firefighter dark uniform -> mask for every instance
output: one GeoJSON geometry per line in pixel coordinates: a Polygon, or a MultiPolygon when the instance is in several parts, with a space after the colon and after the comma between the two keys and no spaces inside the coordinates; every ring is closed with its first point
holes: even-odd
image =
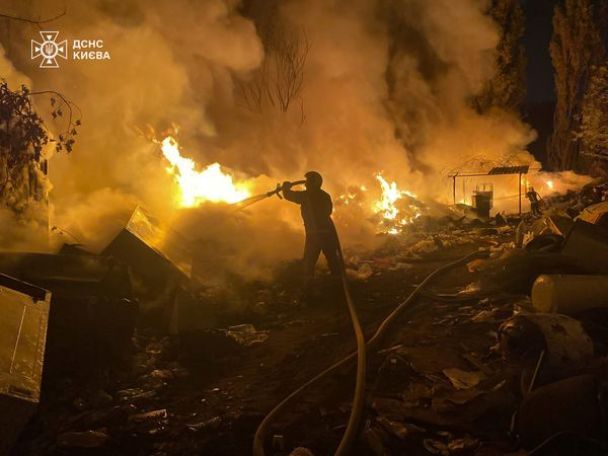
{"type": "Polygon", "coordinates": [[[540,206],[541,202],[540,196],[533,187],[530,187],[527,192],[526,195],[529,201],[530,201],[531,211],[534,216],[537,216],[542,214],[540,206]]]}
{"type": "Polygon", "coordinates": [[[284,182],[282,192],[285,199],[300,205],[302,218],[305,226],[306,238],[303,258],[304,272],[307,278],[313,278],[315,266],[322,251],[332,275],[339,276],[342,266],[339,243],[336,230],[331,217],[333,207],[330,195],[321,189],[322,178],[319,173],[313,171],[306,173],[306,191],[292,191],[292,182],[284,182]]]}

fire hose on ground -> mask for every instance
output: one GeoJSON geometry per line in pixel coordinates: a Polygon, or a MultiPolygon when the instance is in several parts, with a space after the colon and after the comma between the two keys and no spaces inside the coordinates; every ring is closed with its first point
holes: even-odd
{"type": "MultiPolygon", "coordinates": [[[[366,371],[366,347],[365,338],[347,283],[342,250],[338,236],[338,245],[337,249],[340,260],[341,268],[340,279],[356,339],[357,351],[352,355],[357,357],[357,366],[355,392],[350,415],[347,427],[336,452],[337,455],[346,455],[355,438],[363,409],[365,385],[366,371]]],[[[254,196],[235,204],[237,210],[241,210],[253,204],[275,195],[281,199],[282,186],[278,183],[274,190],[254,196]]],[[[254,439],[254,454],[264,456],[263,444],[266,425],[272,422],[272,411],[259,426],[254,439]]],[[[283,405],[287,405],[298,393],[297,391],[295,396],[291,395],[275,408],[277,414],[283,405]]],[[[300,181],[292,182],[292,186],[303,184],[307,181],[300,181]]]]}
{"type": "Polygon", "coordinates": [[[365,396],[365,368],[366,350],[373,348],[387,331],[390,326],[397,318],[421,293],[428,284],[438,276],[447,271],[478,258],[485,258],[490,254],[486,251],[477,251],[464,257],[440,267],[427,276],[411,293],[408,297],[397,306],[381,323],[372,337],[365,345],[363,332],[348,288],[344,268],[342,268],[341,278],[345,297],[357,339],[357,350],[329,367],[301,386],[285,398],[268,413],[259,425],[254,436],[253,451],[253,456],[265,456],[264,447],[265,436],[268,427],[275,417],[286,408],[289,404],[309,387],[317,383],[331,373],[346,365],[356,357],[358,361],[357,367],[355,391],[350,415],[347,427],[335,454],[341,456],[348,454],[358,430],[362,413],[365,396]]]}

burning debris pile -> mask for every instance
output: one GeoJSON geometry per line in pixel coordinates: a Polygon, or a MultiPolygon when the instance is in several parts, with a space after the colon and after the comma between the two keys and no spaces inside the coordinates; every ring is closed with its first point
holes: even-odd
{"type": "MultiPolygon", "coordinates": [[[[166,170],[174,176],[179,189],[179,206],[184,207],[195,207],[207,202],[229,204],[241,203],[251,197],[251,190],[254,186],[253,182],[245,180],[235,181],[233,175],[223,171],[219,163],[214,163],[205,167],[201,171],[197,170],[198,166],[195,161],[184,156],[176,139],[172,136],[167,136],[159,142],[163,156],[171,164],[166,170]]],[[[344,208],[350,205],[370,205],[367,210],[377,226],[377,233],[394,234],[400,233],[403,227],[413,222],[424,213],[426,207],[411,191],[399,189],[395,181],[388,182],[379,171],[375,176],[377,187],[369,192],[377,198],[368,203],[368,188],[363,185],[357,188],[355,192],[339,195],[338,200],[344,208]]]]}
{"type": "Polygon", "coordinates": [[[381,232],[392,234],[397,234],[403,226],[411,223],[417,219],[422,214],[421,207],[421,203],[416,199],[416,195],[406,190],[400,190],[395,182],[388,183],[381,174],[377,174],[376,177],[381,186],[382,192],[380,199],[374,203],[374,210],[381,217],[380,228],[381,232]]]}

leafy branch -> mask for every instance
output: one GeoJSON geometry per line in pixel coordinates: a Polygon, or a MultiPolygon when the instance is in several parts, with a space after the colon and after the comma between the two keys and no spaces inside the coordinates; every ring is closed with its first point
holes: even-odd
{"type": "Polygon", "coordinates": [[[38,91],[28,93],[32,96],[39,95],[50,95],[50,103],[53,108],[51,112],[53,119],[64,116],[64,109],[67,109],[68,115],[67,127],[59,135],[57,141],[52,139],[49,141],[56,142],[56,150],[59,152],[65,149],[68,153],[72,151],[75,140],[74,136],[77,136],[77,128],[81,126],[82,113],[79,107],[60,93],[52,90],[38,91]],[[77,111],[77,117],[74,121],[74,111],[77,111]]]}

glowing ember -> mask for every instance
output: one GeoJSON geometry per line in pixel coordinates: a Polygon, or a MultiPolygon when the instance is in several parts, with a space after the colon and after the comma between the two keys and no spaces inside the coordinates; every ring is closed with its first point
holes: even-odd
{"type": "Polygon", "coordinates": [[[195,169],[196,165],[194,161],[181,155],[177,141],[169,135],[161,142],[161,149],[164,156],[172,165],[166,170],[175,176],[181,191],[181,205],[185,207],[193,207],[205,201],[233,203],[240,201],[250,196],[250,193],[243,184],[234,184],[232,175],[223,173],[219,163],[213,163],[201,171],[195,169]]]}
{"type": "Polygon", "coordinates": [[[546,181],[546,183],[547,187],[551,190],[554,190],[554,182],[551,180],[550,180],[546,181]]]}
{"type": "Polygon", "coordinates": [[[373,208],[375,212],[383,217],[380,223],[381,231],[390,234],[395,234],[399,233],[402,227],[412,222],[421,215],[420,208],[411,202],[415,202],[416,195],[406,190],[400,190],[397,186],[396,182],[388,182],[379,172],[376,177],[380,184],[382,192],[380,199],[374,202],[373,208]]]}

